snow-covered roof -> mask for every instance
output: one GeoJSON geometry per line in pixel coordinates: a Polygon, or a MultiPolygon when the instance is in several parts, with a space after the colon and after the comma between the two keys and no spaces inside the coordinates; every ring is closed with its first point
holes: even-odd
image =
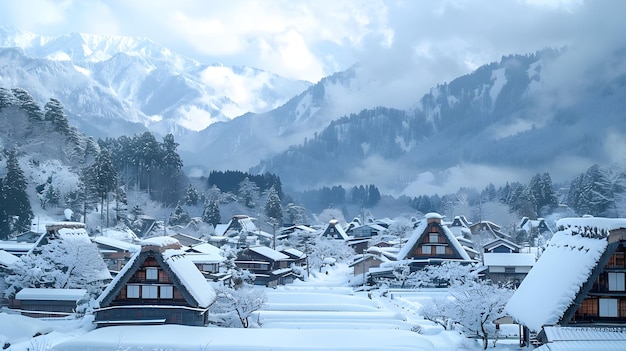
{"type": "Polygon", "coordinates": [[[187,257],[195,264],[221,263],[225,261],[225,258],[220,255],[207,254],[197,253],[187,253],[187,257]]]}
{"type": "Polygon", "coordinates": [[[208,307],[213,303],[216,297],[215,291],[213,289],[191,260],[187,257],[183,251],[170,249],[163,252],[164,262],[169,266],[196,301],[200,307],[208,307]]]}
{"type": "Polygon", "coordinates": [[[484,244],[483,247],[486,250],[490,250],[498,246],[504,245],[512,249],[519,250],[523,247],[515,243],[510,241],[503,238],[497,238],[495,239],[490,241],[484,244]]]}
{"type": "Polygon", "coordinates": [[[180,242],[176,239],[172,237],[166,236],[160,236],[156,237],[153,237],[142,240],[140,243],[141,246],[145,246],[166,247],[172,245],[179,245],[180,247],[180,242]]]}
{"type": "Polygon", "coordinates": [[[6,267],[18,261],[19,259],[18,257],[10,253],[3,250],[0,250],[0,266],[4,266],[6,267]]]}
{"type": "Polygon", "coordinates": [[[591,327],[571,327],[551,326],[547,326],[542,329],[547,342],[564,341],[600,341],[617,340],[626,342],[626,330],[622,329],[591,327]]]}
{"type": "Polygon", "coordinates": [[[281,252],[277,251],[265,246],[255,246],[253,247],[249,247],[249,250],[276,261],[289,259],[289,257],[281,252]]]}
{"type": "Polygon", "coordinates": [[[576,297],[582,286],[588,279],[608,245],[607,237],[586,235],[583,228],[595,228],[599,230],[611,230],[626,227],[626,219],[588,218],[567,218],[558,221],[559,231],[551,238],[545,251],[528,274],[506,306],[506,310],[514,319],[535,331],[539,331],[543,325],[552,325],[557,324],[576,297]],[[550,283],[550,289],[546,288],[546,283],[550,283]]]}
{"type": "Polygon", "coordinates": [[[256,226],[253,222],[252,218],[248,217],[246,218],[242,218],[238,220],[244,232],[253,232],[257,231],[257,227],[256,226]]]}
{"type": "Polygon", "coordinates": [[[214,231],[217,237],[218,236],[224,236],[225,233],[229,226],[229,224],[217,224],[215,227],[214,231]]]}
{"type": "MultiPolygon", "coordinates": [[[[397,259],[402,260],[407,259],[407,257],[413,248],[420,238],[424,233],[428,225],[428,220],[422,220],[418,226],[413,231],[411,236],[401,249],[398,254],[397,259]]],[[[449,243],[450,243],[463,259],[471,260],[468,254],[448,227],[441,225],[441,228],[449,243]]],[[[443,217],[436,213],[429,213],[425,215],[425,219],[440,219],[443,217]]]]}
{"type": "Polygon", "coordinates": [[[334,227],[341,238],[346,241],[350,239],[350,236],[345,232],[344,228],[340,225],[338,220],[334,219],[331,219],[328,224],[326,228],[323,232],[323,236],[325,234],[329,231],[331,227],[334,227]]]}
{"type": "Polygon", "coordinates": [[[532,267],[535,263],[536,255],[531,253],[483,253],[483,262],[485,266],[513,266],[522,267],[520,266],[532,267]]]}
{"type": "Polygon", "coordinates": [[[109,237],[104,236],[91,237],[92,241],[98,244],[104,245],[126,251],[130,252],[134,252],[140,249],[140,246],[135,244],[109,237]]]}
{"type": "Polygon", "coordinates": [[[77,301],[84,297],[87,291],[84,289],[65,289],[43,288],[24,288],[15,295],[15,299],[20,300],[54,300],[73,301],[77,301]]]}
{"type": "Polygon", "coordinates": [[[287,249],[283,249],[282,252],[293,256],[297,258],[305,258],[306,256],[307,255],[303,252],[294,248],[285,248],[287,249]]]}
{"type": "Polygon", "coordinates": [[[205,254],[217,255],[221,255],[221,250],[217,247],[208,243],[201,243],[203,244],[192,245],[188,251],[192,250],[195,251],[205,254]]]}

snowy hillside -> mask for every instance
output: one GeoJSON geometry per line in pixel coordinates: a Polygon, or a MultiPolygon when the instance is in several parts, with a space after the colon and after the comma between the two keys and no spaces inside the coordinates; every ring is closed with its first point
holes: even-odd
{"type": "Polygon", "coordinates": [[[45,37],[11,28],[0,27],[0,86],[7,88],[22,87],[42,101],[56,96],[66,107],[71,122],[88,134],[100,137],[134,133],[148,129],[159,134],[174,133],[179,135],[191,131],[198,131],[217,121],[227,121],[248,112],[265,112],[277,107],[309,86],[308,82],[287,79],[274,74],[249,67],[229,67],[218,64],[203,64],[175,53],[147,39],[116,36],[103,36],[74,33],[53,37],[45,37]]]}
{"type": "Polygon", "coordinates": [[[534,173],[548,170],[556,179],[566,179],[595,163],[608,164],[623,160],[622,141],[626,128],[622,107],[626,91],[624,65],[626,54],[615,50],[608,64],[603,61],[575,61],[577,52],[545,50],[532,55],[510,55],[497,62],[480,67],[474,72],[433,88],[416,103],[413,109],[404,110],[380,107],[366,110],[335,120],[313,138],[303,140],[280,154],[266,158],[252,170],[259,172],[271,172],[280,176],[284,183],[297,189],[324,184],[375,184],[392,193],[409,195],[450,191],[462,186],[484,187],[490,182],[508,181],[528,178],[534,173]],[[565,73],[563,67],[570,65],[565,73]]]}

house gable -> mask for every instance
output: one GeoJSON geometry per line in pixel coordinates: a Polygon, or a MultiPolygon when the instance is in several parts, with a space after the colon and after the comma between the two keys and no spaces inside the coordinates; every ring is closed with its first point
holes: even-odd
{"type": "Polygon", "coordinates": [[[156,241],[142,242],[141,251],[137,251],[97,300],[100,306],[96,311],[95,323],[102,325],[112,325],[128,323],[169,323],[193,325],[201,325],[206,324],[206,311],[215,298],[214,292],[200,272],[190,260],[180,250],[180,245],[174,238],[164,237],[160,244],[156,241]]]}
{"type": "Polygon", "coordinates": [[[449,229],[441,224],[441,216],[433,213],[426,215],[424,219],[414,231],[411,237],[398,254],[398,260],[411,259],[415,260],[436,258],[450,260],[472,260],[449,229]]]}

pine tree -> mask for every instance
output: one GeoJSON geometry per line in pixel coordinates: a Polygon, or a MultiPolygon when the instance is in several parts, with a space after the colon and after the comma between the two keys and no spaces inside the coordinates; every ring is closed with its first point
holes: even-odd
{"type": "Polygon", "coordinates": [[[189,183],[185,192],[185,204],[189,206],[195,206],[198,204],[199,196],[195,188],[190,184],[189,183]]]}
{"type": "Polygon", "coordinates": [[[179,202],[174,211],[170,215],[168,222],[171,225],[181,225],[183,226],[188,224],[191,220],[191,218],[187,212],[182,206],[179,202]]]}
{"type": "Polygon", "coordinates": [[[255,182],[250,181],[247,176],[239,185],[238,190],[238,194],[241,200],[246,207],[253,208],[255,207],[258,196],[259,189],[255,182]]]}
{"type": "Polygon", "coordinates": [[[3,178],[0,178],[0,240],[7,240],[11,232],[9,222],[9,216],[6,209],[6,204],[7,202],[4,195],[3,188],[3,178]]]}
{"type": "Polygon", "coordinates": [[[20,88],[13,88],[11,90],[21,108],[25,111],[31,121],[42,121],[44,118],[43,111],[42,113],[40,106],[36,102],[32,96],[25,90],[20,88]]]}
{"type": "MultiPolygon", "coordinates": [[[[108,226],[109,213],[108,212],[108,199],[109,193],[115,190],[117,182],[117,173],[113,165],[110,152],[104,147],[97,156],[93,164],[88,167],[87,174],[87,189],[96,193],[101,205],[101,209],[107,208],[107,221],[106,225],[108,226]]],[[[104,212],[102,209],[101,214],[101,219],[104,219],[104,212]]]]}
{"type": "Polygon", "coordinates": [[[10,149],[7,154],[7,172],[3,182],[3,188],[2,192],[4,196],[5,208],[6,212],[9,217],[15,216],[18,218],[11,230],[14,232],[24,232],[30,230],[33,214],[27,191],[27,181],[19,165],[16,149],[10,149]]]}
{"type": "Polygon", "coordinates": [[[271,187],[267,193],[267,198],[265,206],[265,215],[270,218],[272,218],[276,221],[278,225],[282,224],[282,206],[281,201],[275,188],[276,187],[271,187]]]}
{"type": "Polygon", "coordinates": [[[221,222],[221,215],[219,205],[216,197],[211,197],[206,201],[202,216],[202,220],[206,223],[211,223],[214,227],[221,222]]]}
{"type": "Polygon", "coordinates": [[[9,89],[3,88],[0,87],[0,111],[4,108],[11,106],[13,103],[14,99],[13,95],[9,89]]]}
{"type": "Polygon", "coordinates": [[[64,135],[69,135],[70,131],[69,123],[66,115],[63,109],[63,106],[60,101],[52,97],[44,106],[45,115],[44,116],[44,120],[49,121],[53,124],[55,130],[59,132],[64,135]]]}

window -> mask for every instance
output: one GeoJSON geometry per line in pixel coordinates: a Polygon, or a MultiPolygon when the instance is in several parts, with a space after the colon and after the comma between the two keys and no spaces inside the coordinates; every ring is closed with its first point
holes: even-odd
{"type": "Polygon", "coordinates": [[[157,298],[157,291],[158,286],[154,285],[143,285],[142,288],[142,298],[157,298]]]}
{"type": "Polygon", "coordinates": [[[429,243],[438,243],[439,241],[439,235],[436,233],[429,233],[429,243]]]}
{"type": "Polygon", "coordinates": [[[515,267],[505,267],[504,271],[506,272],[504,273],[514,273],[516,272],[515,267]]]}
{"type": "Polygon", "coordinates": [[[217,272],[217,264],[203,264],[202,267],[202,271],[207,272],[217,272]]]}
{"type": "Polygon", "coordinates": [[[172,299],[173,297],[173,286],[160,286],[160,298],[165,299],[172,299]]]}
{"type": "Polygon", "coordinates": [[[431,253],[431,246],[429,245],[423,245],[421,248],[421,253],[426,255],[430,255],[431,253]]]}
{"type": "Polygon", "coordinates": [[[623,273],[619,273],[609,272],[608,275],[609,287],[609,291],[624,291],[625,289],[625,274],[623,273]]]}
{"type": "Polygon", "coordinates": [[[446,247],[441,245],[437,246],[436,247],[436,254],[439,255],[445,255],[446,253],[446,247]]]}
{"type": "Polygon", "coordinates": [[[127,288],[127,298],[139,298],[139,290],[140,286],[136,285],[127,285],[126,290],[127,288]]]}
{"type": "Polygon", "coordinates": [[[618,300],[616,299],[599,299],[599,316],[602,317],[618,317],[618,313],[617,304],[618,300]]]}
{"type": "Polygon", "coordinates": [[[156,268],[146,268],[146,280],[158,280],[158,269],[156,268]]]}

